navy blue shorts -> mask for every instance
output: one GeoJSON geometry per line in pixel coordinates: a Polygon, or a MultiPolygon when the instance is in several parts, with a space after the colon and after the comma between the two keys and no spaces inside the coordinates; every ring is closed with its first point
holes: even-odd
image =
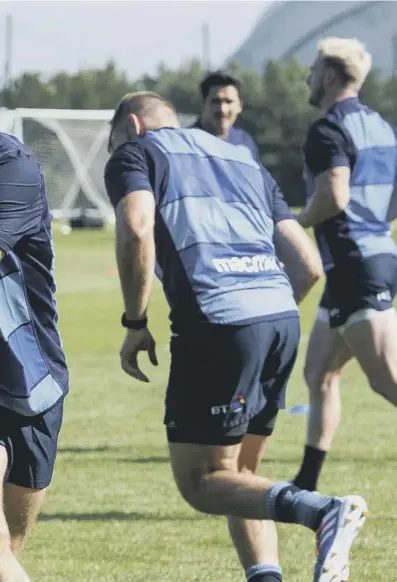
{"type": "Polygon", "coordinates": [[[300,330],[299,317],[294,317],[272,321],[267,320],[244,326],[212,325],[202,326],[199,329],[171,338],[171,367],[166,399],[165,423],[169,441],[200,444],[225,445],[240,442],[246,433],[268,436],[272,433],[279,408],[285,407],[285,393],[287,382],[294,365],[299,344],[300,330]]]}
{"type": "Polygon", "coordinates": [[[365,309],[373,309],[381,311],[391,308],[397,291],[397,257],[393,255],[382,255],[368,258],[360,261],[351,261],[345,268],[337,267],[327,272],[325,289],[319,306],[328,311],[330,327],[335,328],[344,325],[351,315],[365,309]]]}
{"type": "Polygon", "coordinates": [[[63,412],[63,398],[55,406],[45,413],[31,417],[23,416],[3,407],[0,407],[0,444],[6,447],[8,455],[8,468],[5,482],[31,489],[42,489],[47,487],[51,482],[57,451],[58,436],[62,424],[63,412]]]}

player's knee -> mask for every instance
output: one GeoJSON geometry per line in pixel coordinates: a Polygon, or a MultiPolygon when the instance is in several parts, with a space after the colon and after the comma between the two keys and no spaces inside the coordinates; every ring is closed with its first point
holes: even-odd
{"type": "Polygon", "coordinates": [[[196,510],[201,511],[200,503],[203,493],[203,480],[206,474],[199,470],[195,470],[193,469],[177,479],[177,485],[182,498],[191,506],[196,510]]]}
{"type": "Polygon", "coordinates": [[[247,475],[255,475],[260,465],[260,460],[256,461],[258,462],[253,461],[248,464],[243,465],[239,467],[239,472],[244,474],[247,475]]]}
{"type": "Polygon", "coordinates": [[[262,451],[255,451],[255,453],[248,455],[244,455],[244,457],[239,459],[238,467],[238,471],[245,474],[249,475],[256,474],[261,464],[263,453],[262,451]]]}
{"type": "Polygon", "coordinates": [[[238,461],[238,472],[246,474],[255,474],[259,467],[261,462],[262,456],[258,451],[251,452],[248,454],[244,450],[244,454],[240,454],[238,461]]]}
{"type": "Polygon", "coordinates": [[[310,394],[315,397],[320,395],[324,396],[334,389],[338,387],[340,379],[340,371],[321,372],[312,365],[309,364],[304,367],[304,378],[309,390],[310,394]]]}
{"type": "Polygon", "coordinates": [[[178,481],[178,488],[183,499],[195,510],[204,513],[212,513],[208,506],[208,498],[209,480],[211,477],[211,472],[206,472],[202,470],[192,470],[186,477],[178,481]]]}

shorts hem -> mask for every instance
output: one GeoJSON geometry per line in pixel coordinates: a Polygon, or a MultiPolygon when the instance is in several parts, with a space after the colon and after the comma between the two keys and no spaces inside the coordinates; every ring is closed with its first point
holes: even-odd
{"type": "Polygon", "coordinates": [[[18,480],[14,479],[7,479],[5,483],[28,489],[42,490],[48,488],[52,481],[52,479],[48,481],[39,481],[32,483],[27,484],[26,482],[22,482],[18,480]]]}
{"type": "Polygon", "coordinates": [[[353,311],[349,314],[340,318],[336,322],[330,315],[330,309],[326,307],[320,306],[317,311],[316,318],[319,321],[328,324],[331,329],[343,331],[355,323],[371,320],[375,314],[391,310],[395,310],[393,304],[385,306],[375,306],[373,305],[365,307],[361,307],[353,311]]]}
{"type": "Polygon", "coordinates": [[[232,446],[241,443],[246,433],[234,436],[221,435],[193,435],[187,431],[184,431],[180,429],[168,428],[166,430],[168,443],[174,443],[198,445],[211,446],[232,446]]]}
{"type": "Polygon", "coordinates": [[[268,428],[264,428],[263,430],[259,429],[248,429],[246,434],[248,434],[256,436],[260,436],[269,437],[273,434],[274,430],[274,426],[272,429],[268,428]]]}

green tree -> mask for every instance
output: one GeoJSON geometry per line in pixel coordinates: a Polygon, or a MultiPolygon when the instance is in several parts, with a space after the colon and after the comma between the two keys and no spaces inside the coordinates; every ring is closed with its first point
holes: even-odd
{"type": "Polygon", "coordinates": [[[393,101],[387,90],[387,82],[383,82],[380,75],[380,72],[376,70],[372,70],[368,75],[366,80],[360,92],[360,98],[363,103],[374,109],[387,119],[391,116],[393,109],[393,101]]]}
{"type": "Polygon", "coordinates": [[[143,77],[142,80],[143,88],[147,90],[152,90],[158,93],[171,102],[180,113],[199,113],[201,104],[201,99],[198,88],[204,73],[203,69],[199,61],[194,60],[186,64],[176,71],[169,70],[163,65],[159,66],[156,81],[146,85],[143,77]]]}
{"type": "MultiPolygon", "coordinates": [[[[396,125],[397,125],[397,98],[396,100],[397,92],[397,77],[392,77],[382,84],[384,89],[383,94],[384,103],[383,106],[384,110],[383,114],[388,121],[396,125]]],[[[374,108],[377,109],[377,106],[374,102],[374,108]]]]}
{"type": "Polygon", "coordinates": [[[307,69],[299,65],[294,59],[285,64],[271,61],[267,65],[261,85],[257,79],[251,81],[247,86],[251,88],[250,99],[246,102],[241,121],[245,129],[249,130],[259,146],[262,162],[277,180],[290,204],[298,205],[303,203],[304,197],[304,185],[302,175],[302,148],[307,130],[310,124],[314,119],[315,113],[308,104],[308,92],[305,80],[307,75],[307,69]]]}
{"type": "Polygon", "coordinates": [[[50,108],[56,106],[57,99],[52,93],[49,86],[49,83],[45,81],[40,73],[23,73],[20,77],[15,80],[12,84],[9,95],[9,107],[14,108],[50,108]]]}
{"type": "MultiPolygon", "coordinates": [[[[263,74],[243,69],[234,63],[228,68],[242,80],[243,90],[244,110],[238,121],[238,125],[250,133],[258,144],[262,161],[280,184],[289,203],[299,205],[304,202],[304,186],[302,176],[301,153],[307,131],[318,113],[308,105],[308,91],[305,80],[308,70],[292,59],[289,63],[268,62],[263,74]]],[[[46,79],[39,73],[24,73],[14,80],[9,90],[2,93],[8,107],[91,109],[112,109],[125,93],[137,90],[149,90],[157,92],[173,103],[180,113],[199,114],[201,107],[201,97],[199,93],[199,85],[205,73],[200,61],[194,60],[184,64],[178,69],[171,69],[160,63],[155,75],[145,75],[133,81],[110,60],[102,69],[85,69],[73,74],[59,72],[46,79]]],[[[397,123],[397,109],[395,96],[397,92],[397,78],[383,81],[378,71],[372,71],[367,78],[360,95],[363,102],[377,110],[391,122],[397,123]]],[[[32,122],[28,129],[30,139],[37,144],[41,143],[41,132],[48,131],[32,122]]]]}

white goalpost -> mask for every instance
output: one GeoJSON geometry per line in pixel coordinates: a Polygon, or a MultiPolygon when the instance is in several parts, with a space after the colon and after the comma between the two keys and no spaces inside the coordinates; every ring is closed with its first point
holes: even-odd
{"type": "MultiPolygon", "coordinates": [[[[47,194],[51,211],[55,219],[68,220],[82,215],[99,217],[108,222],[113,222],[114,218],[113,210],[107,199],[103,177],[104,168],[108,158],[107,145],[109,130],[109,122],[113,115],[114,110],[74,110],[52,109],[28,109],[20,108],[14,110],[0,109],[0,131],[13,134],[30,147],[41,163],[46,182],[47,194]]],[[[193,122],[194,117],[190,115],[181,115],[181,125],[186,126],[193,122]]]]}
{"type": "Polygon", "coordinates": [[[0,112],[0,130],[12,133],[30,147],[41,163],[46,182],[48,200],[54,218],[67,220],[85,213],[98,215],[107,221],[112,220],[112,209],[107,200],[103,182],[103,169],[108,156],[107,151],[108,123],[113,114],[113,110],[82,110],[22,109],[0,112]]]}

